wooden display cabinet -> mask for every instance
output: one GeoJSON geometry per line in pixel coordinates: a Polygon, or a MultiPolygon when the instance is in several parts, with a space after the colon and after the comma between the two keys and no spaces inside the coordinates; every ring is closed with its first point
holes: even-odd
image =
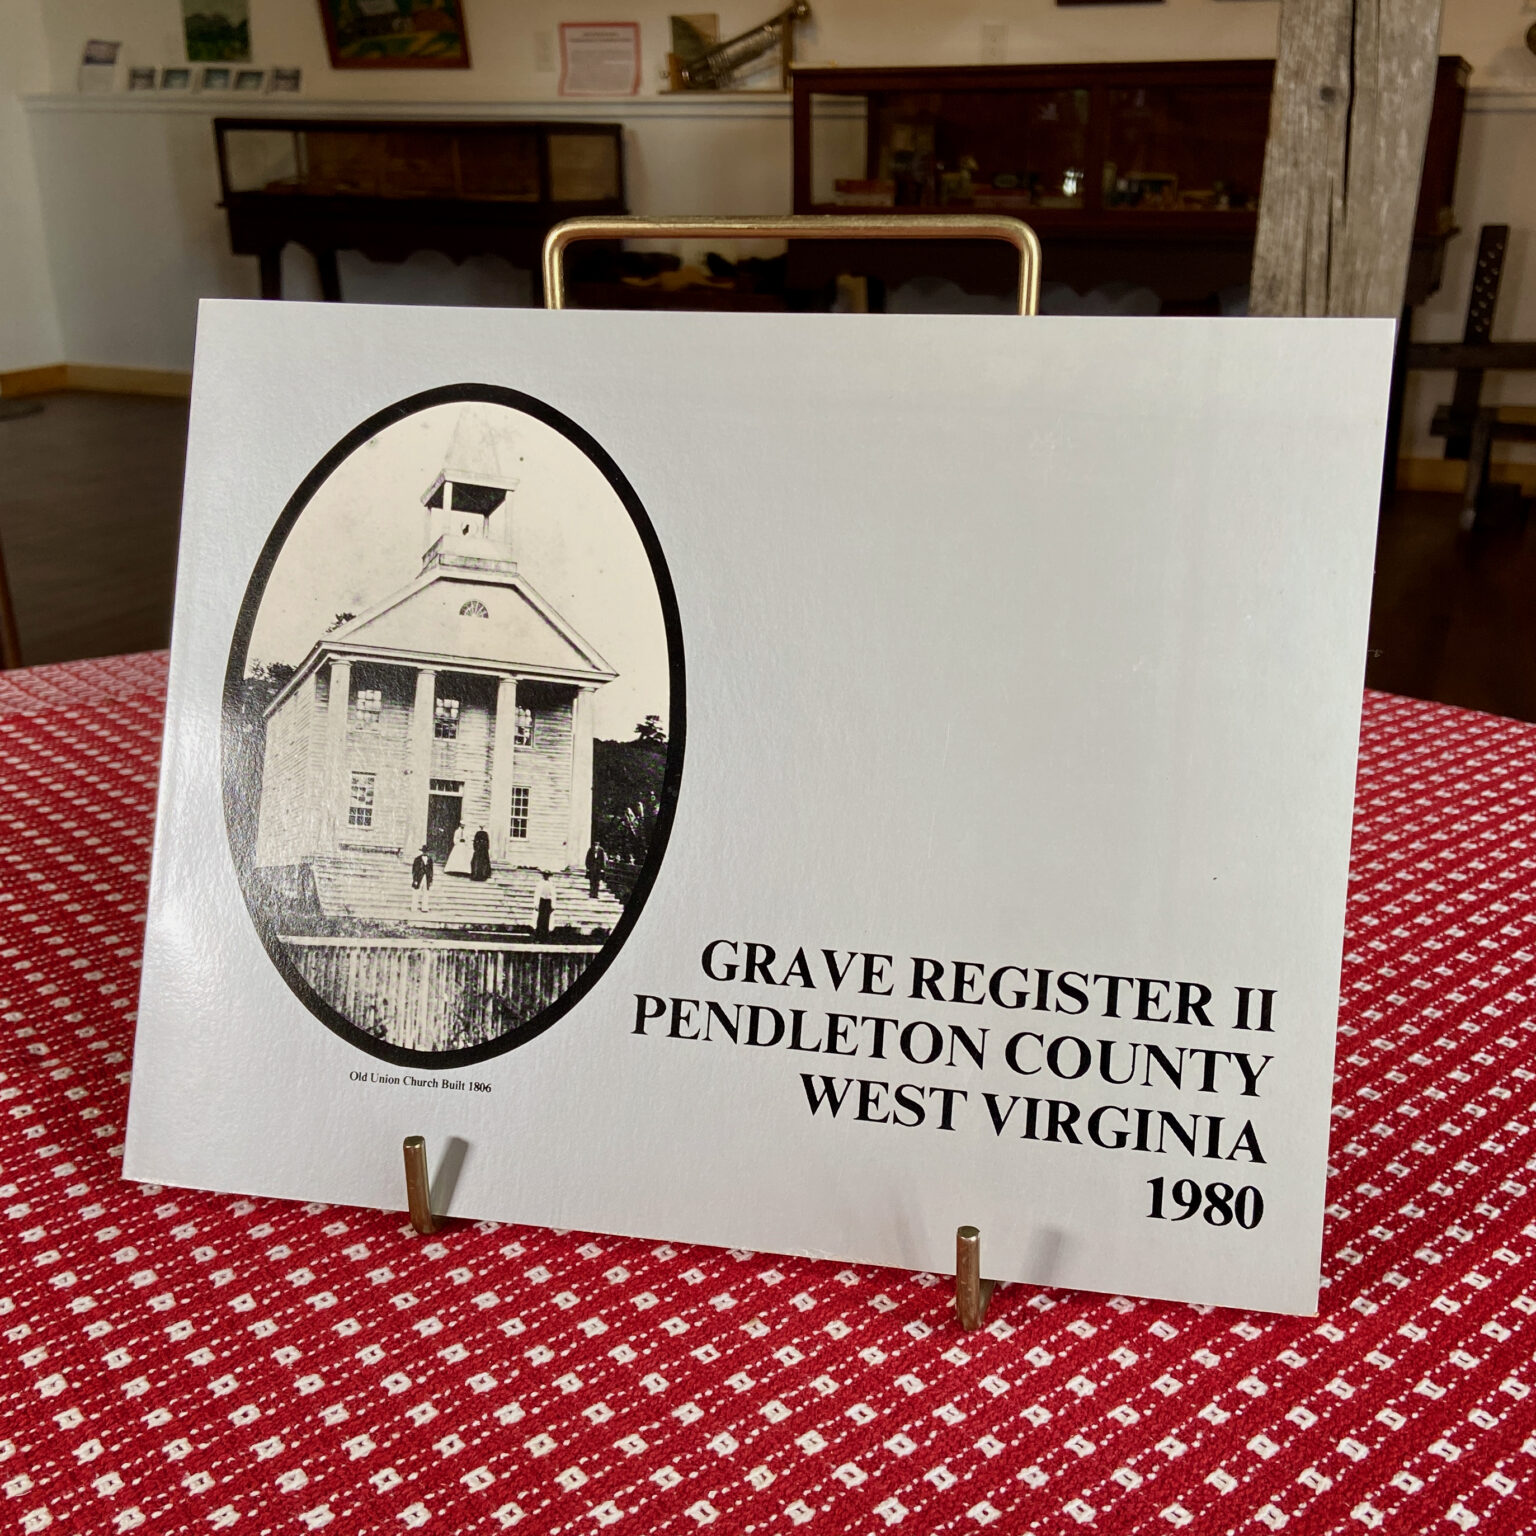
{"type": "MultiPolygon", "coordinates": [[[[796,68],[793,78],[795,212],[895,209],[907,212],[1008,212],[1028,221],[1042,241],[1044,279],[1086,290],[1114,280],[1150,287],[1169,312],[1208,312],[1222,290],[1246,283],[1251,269],[1274,69],[1271,59],[1125,64],[842,69],[796,68]]],[[[1420,303],[1439,285],[1445,242],[1454,231],[1452,203],[1468,67],[1459,57],[1440,59],[1408,280],[1408,304],[1420,303]]],[[[1005,256],[990,249],[894,242],[855,248],[839,242],[808,242],[791,248],[792,282],[806,286],[851,269],[893,283],[922,272],[951,275],[972,291],[1007,292],[1013,273],[1005,256]]]]}
{"type": "Polygon", "coordinates": [[[615,124],[565,122],[259,118],[216,118],[213,122],[221,186],[234,253],[259,257],[263,298],[281,297],[280,253],[290,241],[309,249],[316,259],[325,298],[340,299],[336,251],[353,248],[376,260],[397,261],[420,249],[439,250],[457,261],[476,254],[498,254],[531,271],[538,290],[542,241],[548,229],[567,216],[626,213],[622,129],[615,124]]]}

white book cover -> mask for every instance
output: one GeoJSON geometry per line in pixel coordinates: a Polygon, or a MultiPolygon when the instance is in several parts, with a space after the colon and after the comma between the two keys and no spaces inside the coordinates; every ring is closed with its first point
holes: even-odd
{"type": "Polygon", "coordinates": [[[213,303],[201,307],[159,809],[125,1167],[130,1179],[400,1210],[402,1137],[425,1135],[448,1213],[945,1271],[959,1223],[979,1226],[989,1276],[1295,1313],[1315,1310],[1357,736],[1393,325],[1382,321],[699,315],[213,303]]]}

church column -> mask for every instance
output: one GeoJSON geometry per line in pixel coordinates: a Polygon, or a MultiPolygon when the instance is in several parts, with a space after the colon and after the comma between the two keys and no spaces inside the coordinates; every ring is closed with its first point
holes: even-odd
{"type": "Polygon", "coordinates": [[[405,789],[407,810],[405,820],[406,836],[405,855],[412,858],[426,841],[434,730],[437,672],[429,668],[420,668],[416,674],[415,692],[409,728],[405,789]]]}
{"type": "Polygon", "coordinates": [[[347,732],[351,686],[351,662],[333,658],[330,664],[329,688],[326,721],[327,798],[330,808],[328,841],[332,852],[337,849],[347,830],[350,799],[350,769],[347,750],[347,732]]]}
{"type": "Polygon", "coordinates": [[[518,680],[514,677],[500,677],[498,683],[494,725],[489,824],[492,858],[499,865],[509,858],[510,814],[514,773],[518,680]]]}
{"type": "Polygon", "coordinates": [[[583,865],[587,851],[592,842],[592,796],[593,762],[592,690],[579,687],[573,701],[571,815],[567,854],[568,866],[575,867],[583,865]]]}

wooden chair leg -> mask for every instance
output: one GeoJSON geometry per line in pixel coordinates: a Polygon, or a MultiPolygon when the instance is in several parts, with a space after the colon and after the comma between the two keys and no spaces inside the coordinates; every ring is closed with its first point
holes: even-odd
{"type": "MultiPolygon", "coordinates": [[[[1481,228],[1478,249],[1466,314],[1463,341],[1468,344],[1485,343],[1491,339],[1509,233],[1508,225],[1486,225],[1481,228]]],[[[1479,409],[1484,369],[1464,368],[1457,371],[1450,411],[1457,420],[1471,420],[1479,409]]],[[[1447,433],[1444,455],[1446,459],[1467,458],[1471,452],[1471,432],[1447,433]]]]}
{"type": "Polygon", "coordinates": [[[266,300],[281,300],[282,294],[281,247],[266,247],[258,254],[261,293],[261,297],[266,300]]]}
{"type": "Polygon", "coordinates": [[[7,670],[20,667],[22,663],[21,647],[9,582],[4,561],[3,551],[0,551],[0,669],[7,670]]]}
{"type": "Polygon", "coordinates": [[[1494,412],[1485,409],[1476,416],[1468,439],[1467,470],[1459,526],[1463,532],[1469,532],[1477,526],[1478,504],[1488,477],[1494,428],[1494,412]]]}
{"type": "Polygon", "coordinates": [[[337,253],[334,248],[322,248],[314,252],[323,301],[332,302],[342,302],[342,296],[337,253]]]}

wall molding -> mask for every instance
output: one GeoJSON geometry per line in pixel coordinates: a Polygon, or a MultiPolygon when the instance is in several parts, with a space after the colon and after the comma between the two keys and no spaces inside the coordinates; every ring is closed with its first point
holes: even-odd
{"type": "Polygon", "coordinates": [[[0,397],[12,398],[57,392],[68,387],[66,364],[55,364],[33,368],[0,372],[0,397]]]}
{"type": "Polygon", "coordinates": [[[192,375],[187,371],[60,363],[39,368],[0,373],[0,396],[13,397],[61,392],[71,390],[177,398],[190,396],[192,375]]]}
{"type": "Polygon", "coordinates": [[[1489,80],[1479,85],[1468,85],[1467,110],[1469,114],[1536,114],[1536,79],[1510,79],[1489,80]]]}
{"type": "Polygon", "coordinates": [[[791,97],[777,92],[697,93],[618,98],[562,98],[513,102],[335,100],[296,96],[182,95],[144,92],[92,95],[65,93],[27,95],[21,99],[27,112],[43,114],[130,114],[178,116],[301,117],[327,118],[560,120],[642,122],[663,120],[790,119],[791,97]]]}
{"type": "MultiPolygon", "coordinates": [[[[395,101],[328,99],[292,96],[160,93],[156,92],[91,95],[69,92],[31,94],[21,98],[26,111],[40,113],[107,114],[125,113],[176,116],[298,116],[414,119],[617,120],[624,123],[666,120],[697,121],[740,119],[790,120],[791,96],[777,92],[698,92],[612,98],[547,98],[518,101],[395,101]]],[[[1492,78],[1468,85],[1467,112],[1483,114],[1536,113],[1536,78],[1492,78]]],[[[847,103],[825,102],[817,111],[847,116],[863,104],[851,98],[847,103]]]]}

